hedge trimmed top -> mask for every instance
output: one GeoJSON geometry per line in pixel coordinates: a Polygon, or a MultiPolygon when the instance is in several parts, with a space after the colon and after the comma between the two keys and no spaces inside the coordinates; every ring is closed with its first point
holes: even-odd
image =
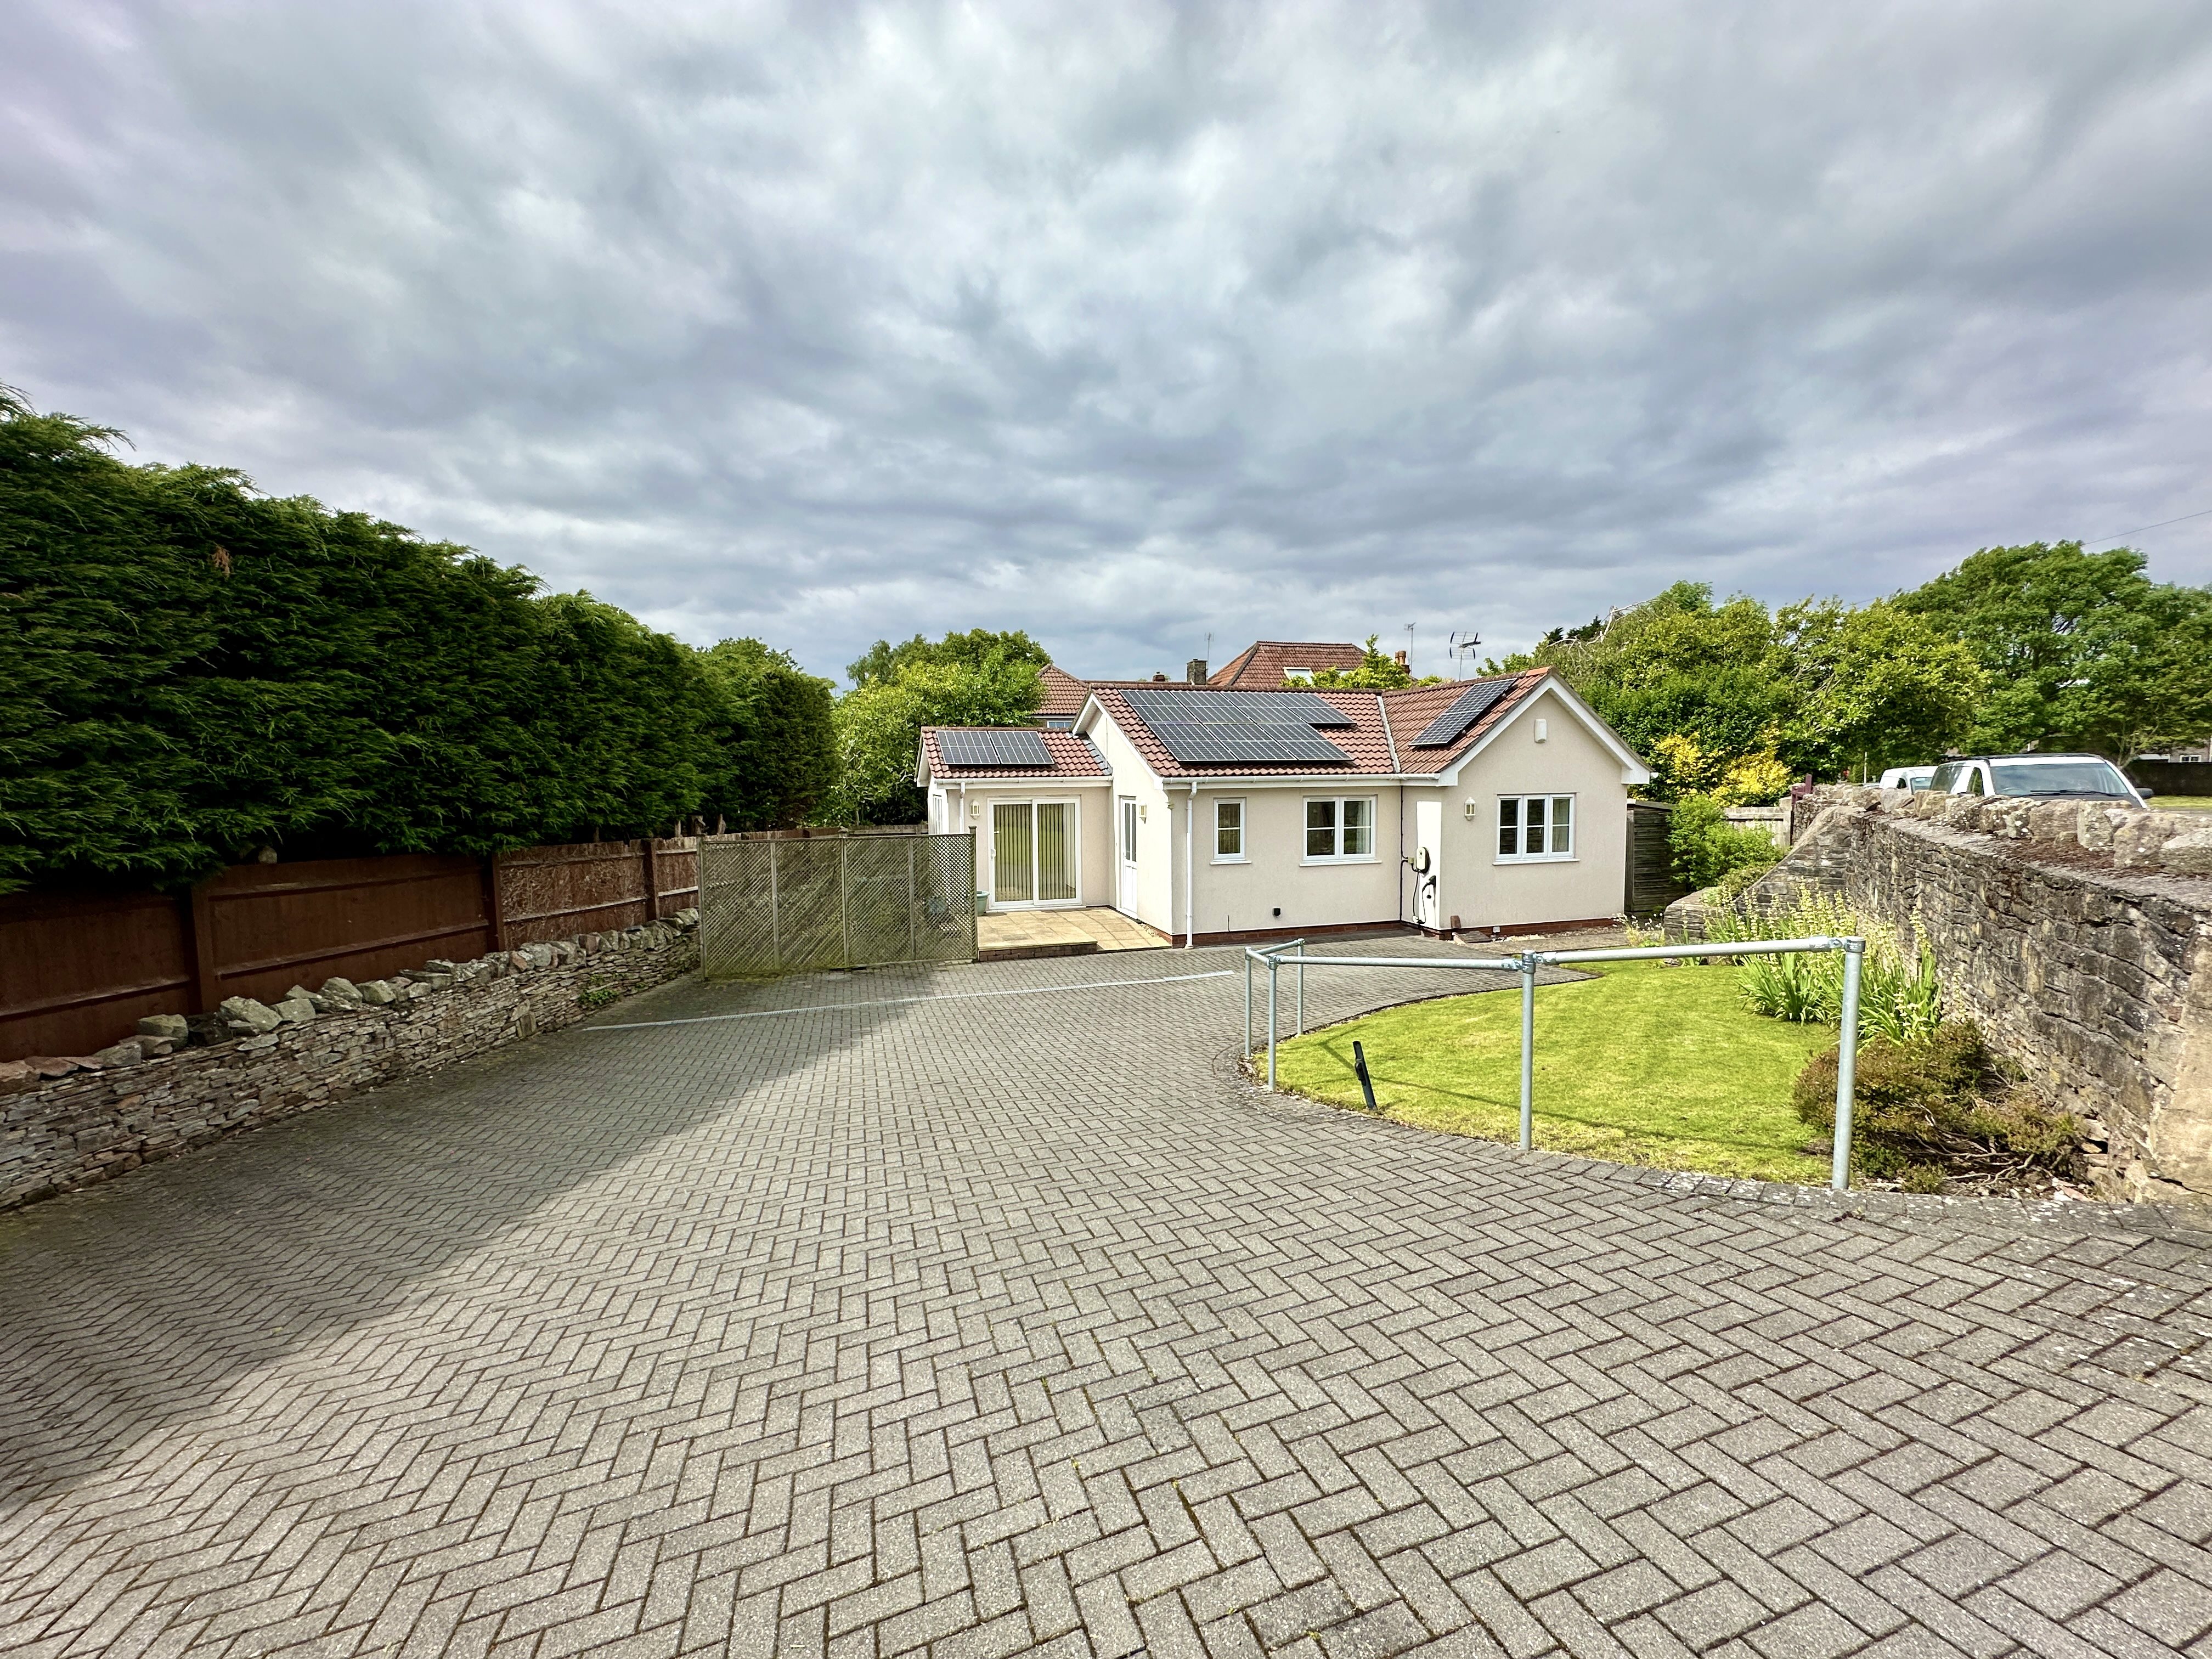
{"type": "Polygon", "coordinates": [[[292,855],[493,849],[667,831],[689,814],[750,827],[799,822],[833,778],[830,687],[755,641],[735,641],[699,653],[586,594],[541,596],[532,574],[359,514],[258,495],[234,471],[122,464],[107,449],[116,433],[61,415],[40,415],[0,387],[0,891],[45,879],[108,872],[168,884],[192,879],[272,843],[292,855]]]}

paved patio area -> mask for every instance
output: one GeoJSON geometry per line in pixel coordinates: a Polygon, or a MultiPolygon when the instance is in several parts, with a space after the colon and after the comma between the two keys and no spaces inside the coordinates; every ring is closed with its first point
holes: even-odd
{"type": "Polygon", "coordinates": [[[978,951],[981,960],[1007,960],[1051,955],[1068,955],[1167,948],[1168,942],[1158,933],[1107,906],[1062,910],[998,911],[977,919],[978,951]]]}
{"type": "MultiPolygon", "coordinates": [[[[2212,1250],[2158,1218],[1890,1200],[1856,1215],[1814,1194],[1681,1181],[1451,1139],[1254,1093],[1237,1080],[1236,954],[1200,951],[665,990],[500,1057],[317,1114],[0,1223],[0,1646],[23,1654],[1001,1655],[1617,1656],[2206,1655],[2212,1621],[2212,1250]]],[[[1381,999],[1381,986],[1315,975],[1322,1018],[1381,999]]]]}

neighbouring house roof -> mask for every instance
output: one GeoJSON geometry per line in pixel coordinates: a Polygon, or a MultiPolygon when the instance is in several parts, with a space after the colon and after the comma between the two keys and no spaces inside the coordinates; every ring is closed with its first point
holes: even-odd
{"type": "Polygon", "coordinates": [[[1089,694],[1085,683],[1054,665],[1048,664],[1041,671],[1045,696],[1036,714],[1039,722],[1051,718],[1071,719],[1081,710],[1089,694]]]}
{"type": "Polygon", "coordinates": [[[1458,681],[1388,692],[1329,690],[1282,694],[1319,696],[1352,720],[1351,726],[1319,728],[1319,735],[1348,755],[1349,765],[1302,763],[1179,763],[1117,688],[1094,684],[1090,696],[1126,735],[1149,767],[1162,777],[1271,776],[1346,777],[1435,774],[1445,770],[1512,716],[1550,678],[1549,669],[1537,668],[1485,681],[1458,681]],[[1417,749],[1413,740],[1461,697],[1479,684],[1503,684],[1507,689],[1463,733],[1448,744],[1417,749]]]}
{"type": "Polygon", "coordinates": [[[1256,641],[1208,678],[1208,685],[1223,689],[1267,690],[1281,687],[1288,669],[1317,670],[1324,668],[1355,669],[1364,660],[1363,647],[1349,642],[1289,641],[1256,641]]]}
{"type": "Polygon", "coordinates": [[[1158,684],[1177,685],[1183,683],[1167,680],[1164,675],[1139,679],[1079,680],[1054,665],[1047,665],[1042,672],[1045,696],[1035,717],[1035,724],[1048,726],[1057,721],[1070,726],[1085,706],[1091,690],[1097,686],[1133,687],[1158,684]]]}
{"type": "Polygon", "coordinates": [[[1103,757],[1088,738],[1070,732],[1021,727],[1012,729],[1034,735],[1042,739],[1052,763],[1045,767],[955,766],[945,763],[939,740],[939,732],[963,731],[1003,731],[1008,728],[925,726],[921,731],[916,783],[926,784],[932,776],[949,781],[994,780],[1106,780],[1109,775],[1103,757]]]}

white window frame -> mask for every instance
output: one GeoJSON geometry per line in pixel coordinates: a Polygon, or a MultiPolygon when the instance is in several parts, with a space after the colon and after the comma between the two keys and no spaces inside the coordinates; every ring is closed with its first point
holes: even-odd
{"type": "Polygon", "coordinates": [[[1377,862],[1379,855],[1375,850],[1378,829],[1377,797],[1373,795],[1306,796],[1302,799],[1298,827],[1303,866],[1370,864],[1377,862]],[[1309,819],[1310,805],[1318,801],[1328,801],[1334,805],[1333,844],[1340,850],[1328,855],[1316,855],[1307,850],[1306,837],[1310,832],[1309,819]],[[1345,825],[1343,806],[1351,800],[1364,803],[1367,809],[1367,829],[1370,850],[1364,854],[1342,854],[1345,825]]]}
{"type": "Polygon", "coordinates": [[[1249,863],[1248,840],[1249,830],[1249,812],[1244,797],[1214,797],[1213,853],[1212,862],[1218,865],[1249,863]],[[1220,821],[1223,807],[1234,807],[1237,815],[1235,830],[1237,850],[1233,854],[1224,854],[1220,851],[1221,835],[1224,827],[1220,821]]]}
{"type": "Polygon", "coordinates": [[[1493,817],[1492,829],[1494,864],[1531,864],[1577,861],[1577,839],[1579,834],[1581,814],[1577,793],[1547,792],[1534,794],[1502,794],[1498,797],[1498,811],[1493,817]],[[1568,803],[1568,848],[1565,851],[1504,853],[1494,851],[1498,844],[1496,838],[1504,830],[1503,814],[1505,803],[1516,803],[1516,844],[1526,847],[1528,819],[1528,806],[1530,801],[1543,801],[1546,810],[1547,847],[1550,844],[1555,822],[1554,804],[1563,800],[1568,803]]]}

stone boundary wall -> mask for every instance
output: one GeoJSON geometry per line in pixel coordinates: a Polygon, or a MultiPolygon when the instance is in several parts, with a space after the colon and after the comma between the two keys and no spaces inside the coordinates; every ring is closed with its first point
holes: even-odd
{"type": "MultiPolygon", "coordinates": [[[[1799,802],[1800,834],[1789,856],[1744,896],[1755,908],[1779,906],[1801,885],[1839,893],[1864,913],[1895,926],[1911,946],[1929,945],[1950,1006],[1982,1025],[1996,1047],[2027,1066],[2033,1081],[2087,1120],[2105,1149],[2093,1162],[2106,1194],[2138,1200],[2212,1197],[2212,816],[1996,798],[1936,797],[1874,788],[1828,787],[1799,802]]],[[[1701,932],[1698,895],[1668,912],[1670,938],[1701,932]]]]}
{"type": "Polygon", "coordinates": [[[647,926],[526,946],[457,963],[443,961],[357,987],[342,979],[270,1006],[234,997],[214,1016],[156,1016],[140,1022],[141,1035],[90,1055],[0,1062],[0,1212],[112,1179],[133,1169],[392,1082],[428,1074],[464,1060],[573,1023],[602,1005],[680,977],[697,967],[696,910],[647,926]]]}

